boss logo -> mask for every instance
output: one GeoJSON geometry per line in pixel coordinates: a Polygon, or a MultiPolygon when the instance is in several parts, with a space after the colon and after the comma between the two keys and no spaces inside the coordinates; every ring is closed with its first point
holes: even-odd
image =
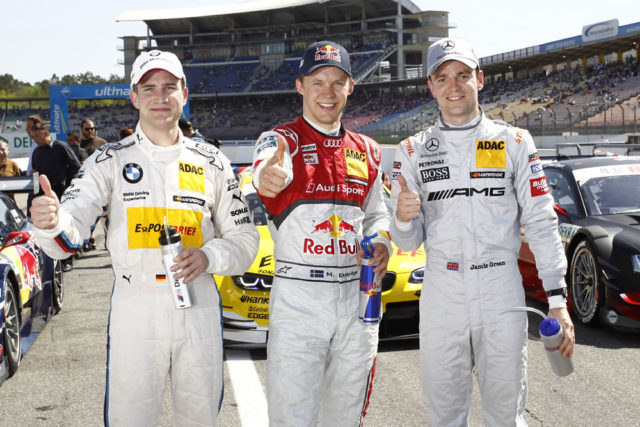
{"type": "Polygon", "coordinates": [[[425,183],[439,180],[450,179],[449,169],[448,165],[447,167],[433,168],[431,169],[421,170],[422,182],[425,183]]]}

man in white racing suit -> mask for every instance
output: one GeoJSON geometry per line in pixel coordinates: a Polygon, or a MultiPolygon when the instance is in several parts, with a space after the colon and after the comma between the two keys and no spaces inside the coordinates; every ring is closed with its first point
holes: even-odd
{"type": "Polygon", "coordinates": [[[428,50],[428,85],[441,110],[440,119],[431,127],[401,142],[397,148],[392,171],[392,205],[395,209],[390,226],[391,238],[403,250],[415,250],[423,241],[427,253],[424,280],[420,301],[420,343],[423,392],[432,425],[467,426],[472,394],[472,369],[477,372],[485,425],[494,426],[527,425],[523,417],[526,401],[527,317],[525,312],[502,312],[526,304],[517,258],[521,242],[520,229],[523,224],[530,247],[535,256],[540,277],[549,296],[549,316],[557,318],[566,331],[560,350],[566,358],[572,355],[574,343],[573,325],[566,309],[566,260],[557,229],[557,219],[535,145],[527,131],[487,119],[479,108],[478,93],[485,81],[470,43],[466,40],[446,38],[435,42],[428,50]]]}
{"type": "Polygon", "coordinates": [[[78,251],[96,219],[105,211],[109,219],[108,244],[115,279],[112,293],[108,332],[107,377],[104,419],[106,425],[156,426],[167,377],[171,373],[174,425],[215,426],[223,391],[223,365],[220,300],[212,273],[221,275],[242,274],[249,266],[257,253],[258,235],[227,158],[211,145],[195,142],[183,136],[177,124],[187,97],[184,74],[178,58],[171,53],[154,50],[142,53],[134,62],[131,80],[131,101],[140,112],[140,119],[134,134],[117,143],[105,144],[89,157],[59,203],[46,180],[40,177],[45,196],[34,199],[31,210],[38,239],[47,253],[54,258],[64,258],[78,251]],[[180,232],[185,250],[175,258],[171,270],[187,283],[193,306],[182,309],[176,308],[165,274],[159,242],[160,232],[165,220],[180,232]]]}
{"type": "Polygon", "coordinates": [[[376,142],[363,135],[347,131],[341,125],[341,115],[354,84],[347,50],[334,42],[325,41],[310,45],[304,55],[296,82],[297,90],[303,97],[303,115],[294,122],[264,133],[259,137],[254,150],[254,184],[270,215],[269,228],[274,241],[275,273],[271,292],[267,371],[267,394],[270,426],[314,427],[318,424],[334,427],[360,425],[365,415],[371,389],[378,343],[378,325],[364,325],[358,318],[360,261],[359,239],[378,233],[374,240],[374,273],[384,277],[391,247],[388,237],[388,213],[384,203],[379,172],[381,153],[376,142]]]}

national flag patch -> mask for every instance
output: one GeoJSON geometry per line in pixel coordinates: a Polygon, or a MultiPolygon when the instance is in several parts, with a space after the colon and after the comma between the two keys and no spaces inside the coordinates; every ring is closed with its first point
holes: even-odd
{"type": "Polygon", "coordinates": [[[460,270],[459,269],[459,264],[456,262],[447,262],[447,270],[456,271],[460,270]]]}

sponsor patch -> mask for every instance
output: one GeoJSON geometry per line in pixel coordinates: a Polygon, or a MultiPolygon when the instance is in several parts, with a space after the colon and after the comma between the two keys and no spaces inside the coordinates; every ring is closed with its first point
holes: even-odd
{"type": "Polygon", "coordinates": [[[358,184],[367,187],[368,185],[368,181],[355,177],[354,177],[349,176],[345,178],[345,182],[349,183],[358,184]]]}
{"type": "Polygon", "coordinates": [[[522,130],[518,130],[515,137],[514,141],[518,144],[523,140],[523,132],[522,130]]]}
{"type": "Polygon", "coordinates": [[[178,174],[178,180],[179,188],[181,189],[193,191],[205,194],[205,170],[204,166],[182,162],[178,162],[179,173],[178,174]]]}
{"type": "Polygon", "coordinates": [[[317,148],[315,144],[307,144],[301,146],[301,151],[304,152],[316,151],[317,149],[317,148]]]}
{"type": "Polygon", "coordinates": [[[531,196],[534,197],[540,196],[549,193],[548,185],[547,184],[546,177],[542,177],[533,179],[530,179],[530,186],[531,196]]]}
{"type": "Polygon", "coordinates": [[[407,154],[410,156],[408,157],[412,157],[414,153],[414,150],[410,140],[408,139],[406,139],[401,142],[405,147],[407,152],[407,154]]]}
{"type": "Polygon", "coordinates": [[[311,153],[303,153],[303,160],[305,164],[319,164],[318,156],[319,155],[315,152],[311,153]]]}
{"type": "Polygon", "coordinates": [[[189,209],[168,209],[164,207],[131,207],[127,209],[127,223],[128,245],[129,249],[139,249],[160,248],[158,237],[164,223],[164,218],[166,215],[168,224],[174,226],[182,236],[182,240],[185,248],[192,247],[201,247],[203,242],[202,230],[200,225],[202,221],[203,213],[189,209]]]}
{"type": "Polygon", "coordinates": [[[367,157],[365,153],[356,151],[346,147],[344,151],[345,155],[345,160],[347,168],[347,175],[351,177],[361,178],[368,181],[368,176],[367,157]]]}
{"type": "Polygon", "coordinates": [[[470,179],[492,178],[504,178],[505,176],[505,172],[499,171],[474,171],[470,172],[470,179]]]}
{"type": "Polygon", "coordinates": [[[538,152],[536,150],[536,152],[529,154],[528,159],[529,162],[531,162],[535,161],[540,160],[538,152]]]}
{"type": "Polygon", "coordinates": [[[506,169],[506,159],[505,140],[498,141],[486,140],[478,140],[476,146],[476,168],[487,168],[506,169]]]}
{"type": "Polygon", "coordinates": [[[179,203],[194,204],[201,206],[205,206],[205,200],[193,197],[187,196],[174,195],[172,200],[179,203]]]}
{"type": "Polygon", "coordinates": [[[449,167],[447,165],[446,167],[434,168],[429,169],[421,170],[422,182],[426,183],[434,181],[449,179],[450,177],[449,171],[449,167]]]}
{"type": "Polygon", "coordinates": [[[257,142],[256,147],[256,154],[260,154],[263,150],[272,147],[277,147],[277,136],[273,135],[269,135],[257,142]]]}
{"type": "Polygon", "coordinates": [[[537,163],[533,163],[530,167],[531,167],[531,172],[535,174],[536,173],[541,172],[543,169],[542,165],[538,162],[535,162],[537,163]]]}
{"type": "Polygon", "coordinates": [[[139,164],[133,163],[128,163],[123,167],[122,174],[124,179],[129,183],[134,184],[140,182],[143,176],[143,170],[139,164]]]}
{"type": "Polygon", "coordinates": [[[342,145],[342,140],[340,139],[325,139],[323,142],[323,146],[326,148],[340,148],[342,145]]]}
{"type": "Polygon", "coordinates": [[[439,140],[438,140],[435,138],[431,138],[426,142],[425,147],[428,151],[434,151],[438,150],[439,146],[439,140]]]}

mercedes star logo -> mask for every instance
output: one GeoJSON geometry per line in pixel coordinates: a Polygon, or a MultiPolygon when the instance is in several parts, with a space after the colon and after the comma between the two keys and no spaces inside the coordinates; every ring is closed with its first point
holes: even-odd
{"type": "Polygon", "coordinates": [[[439,147],[439,141],[435,138],[430,138],[426,143],[426,149],[429,151],[436,151],[439,147]]]}
{"type": "Polygon", "coordinates": [[[442,48],[445,50],[449,50],[454,48],[455,47],[455,43],[451,40],[448,40],[444,42],[442,48]]]}

